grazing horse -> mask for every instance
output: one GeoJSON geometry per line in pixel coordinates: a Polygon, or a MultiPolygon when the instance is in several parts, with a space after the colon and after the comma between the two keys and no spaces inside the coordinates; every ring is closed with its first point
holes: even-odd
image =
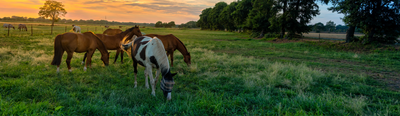
{"type": "Polygon", "coordinates": [[[104,26],[105,28],[109,28],[109,26],[104,26]]]}
{"type": "Polygon", "coordinates": [[[62,58],[64,51],[67,51],[68,56],[66,60],[66,63],[68,67],[69,72],[72,72],[70,64],[71,58],[73,57],[73,53],[75,52],[79,53],[86,52],[88,53],[88,58],[87,56],[88,61],[84,67],[84,71],[86,71],[87,67],[88,64],[91,69],[91,58],[96,49],[100,50],[101,55],[101,59],[106,66],[108,66],[109,62],[109,53],[108,53],[106,48],[102,41],[92,32],[78,33],[74,33],[69,32],[57,35],[54,41],[54,56],[51,65],[57,65],[57,73],[59,72],[59,68],[62,58]]]}
{"type": "Polygon", "coordinates": [[[19,23],[18,28],[21,32],[21,28],[23,31],[25,29],[27,32],[27,28],[25,24],[20,24],[19,23]]]}
{"type": "Polygon", "coordinates": [[[13,25],[9,24],[5,24],[7,23],[3,24],[3,27],[6,28],[13,28],[15,31],[15,27],[13,25]]]}
{"type": "Polygon", "coordinates": [[[72,25],[73,28],[71,29],[75,32],[77,32],[81,33],[81,28],[79,27],[80,26],[72,25]]]}
{"type": "Polygon", "coordinates": [[[148,89],[149,88],[148,81],[148,76],[150,77],[150,81],[152,89],[151,95],[155,96],[155,86],[157,82],[159,76],[161,71],[161,73],[162,77],[160,86],[163,91],[164,96],[168,99],[166,100],[171,100],[171,94],[174,83],[173,77],[177,73],[171,74],[169,65],[168,58],[165,52],[164,47],[161,40],[156,37],[152,38],[147,36],[143,36],[136,38],[136,36],[132,36],[134,40],[127,44],[122,44],[121,47],[122,49],[126,50],[131,47],[131,55],[132,57],[135,76],[135,80],[134,84],[136,89],[137,85],[137,80],[136,82],[137,75],[137,65],[138,63],[143,66],[145,67],[145,85],[148,89]],[[153,77],[152,71],[153,67],[157,69],[155,77],[155,80],[153,77]]]}
{"type": "Polygon", "coordinates": [[[155,37],[159,38],[162,42],[166,51],[167,51],[167,56],[170,56],[171,64],[171,68],[173,65],[173,54],[176,49],[178,49],[184,57],[184,60],[189,67],[191,63],[191,58],[190,54],[183,43],[175,36],[171,34],[165,35],[151,34],[147,34],[144,36],[155,37]]]}
{"type": "Polygon", "coordinates": [[[123,32],[122,31],[121,29],[110,29],[110,28],[106,30],[102,33],[105,35],[116,35],[123,32]]]}
{"type": "MultiPolygon", "coordinates": [[[[116,56],[115,57],[114,64],[115,64],[118,58],[118,55],[121,54],[121,63],[123,63],[123,54],[124,54],[120,47],[121,43],[120,43],[127,34],[132,33],[134,35],[138,36],[142,36],[141,32],[140,31],[139,27],[135,26],[121,33],[115,34],[117,35],[112,35],[96,34],[104,44],[108,50],[117,50],[116,56]]],[[[85,55],[83,60],[82,61],[82,65],[85,62],[86,54],[85,55]]]]}

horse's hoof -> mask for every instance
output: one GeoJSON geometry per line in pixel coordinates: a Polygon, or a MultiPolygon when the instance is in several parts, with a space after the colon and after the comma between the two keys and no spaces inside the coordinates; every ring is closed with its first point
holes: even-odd
{"type": "Polygon", "coordinates": [[[137,88],[137,85],[135,85],[134,88],[137,88]]]}
{"type": "Polygon", "coordinates": [[[84,65],[86,63],[82,61],[81,64],[82,65],[84,65]]]}
{"type": "Polygon", "coordinates": [[[72,69],[69,69],[69,72],[72,72],[72,69]]]}
{"type": "Polygon", "coordinates": [[[153,90],[151,94],[155,97],[156,97],[155,92],[153,90]]]}
{"type": "Polygon", "coordinates": [[[86,69],[88,68],[84,67],[84,71],[88,70],[86,69]]]}

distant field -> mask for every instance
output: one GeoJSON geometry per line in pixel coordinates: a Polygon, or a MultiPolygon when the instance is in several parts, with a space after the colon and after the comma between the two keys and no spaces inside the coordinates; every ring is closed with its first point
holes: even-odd
{"type": "MultiPolygon", "coordinates": [[[[346,34],[344,33],[307,33],[309,34],[305,33],[304,32],[303,36],[313,38],[317,38],[321,37],[319,38],[335,39],[344,39],[346,38],[346,34]]],[[[364,34],[356,34],[353,36],[364,36],[364,34]]]]}
{"type": "MultiPolygon", "coordinates": [[[[55,26],[55,31],[53,35],[49,35],[49,26],[35,26],[36,30],[45,30],[36,32],[31,36],[26,32],[12,31],[11,37],[6,37],[4,29],[0,30],[0,115],[143,115],[280,115],[333,115],[337,116],[358,115],[381,115],[396,116],[400,115],[400,82],[398,78],[400,67],[400,51],[377,49],[369,53],[357,53],[328,49],[316,45],[320,41],[312,42],[271,43],[260,39],[246,39],[249,35],[228,32],[187,29],[141,28],[141,32],[160,34],[174,34],[183,42],[190,53],[192,65],[188,67],[183,61],[183,57],[179,51],[174,52],[174,65],[171,69],[172,73],[179,73],[174,77],[175,83],[172,94],[172,101],[165,101],[158,83],[155,97],[151,95],[151,89],[145,89],[144,72],[144,67],[138,66],[138,87],[134,88],[134,78],[132,60],[125,55],[123,64],[118,62],[105,67],[100,59],[100,53],[96,50],[92,60],[92,68],[85,72],[81,63],[84,53],[75,53],[71,61],[72,73],[68,72],[65,60],[68,55],[64,54],[60,68],[60,73],[56,74],[56,66],[50,65],[54,52],[54,39],[57,34],[64,33],[65,25],[55,26]]],[[[110,50],[110,61],[114,60],[115,50],[110,50]]],[[[88,25],[89,30],[100,26],[88,25]]],[[[94,33],[103,33],[100,29],[94,33]]],[[[83,25],[82,32],[87,31],[83,25]]]]}

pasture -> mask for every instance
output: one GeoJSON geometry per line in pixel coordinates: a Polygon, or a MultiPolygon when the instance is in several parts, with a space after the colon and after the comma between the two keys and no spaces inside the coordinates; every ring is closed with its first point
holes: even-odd
{"type": "MultiPolygon", "coordinates": [[[[339,51],[322,47],[315,42],[272,43],[261,40],[248,39],[248,35],[229,32],[215,31],[167,29],[159,28],[144,28],[140,31],[150,34],[173,34],[183,42],[191,54],[192,66],[188,67],[179,51],[174,52],[174,66],[171,71],[178,74],[174,77],[175,83],[172,93],[172,101],[166,101],[157,82],[156,97],[151,96],[151,89],[145,89],[143,67],[138,66],[138,87],[134,89],[134,78],[132,60],[125,55],[123,65],[119,62],[105,67],[100,59],[100,53],[97,49],[92,59],[92,68],[85,72],[81,63],[84,53],[75,53],[71,61],[72,73],[68,72],[65,61],[67,54],[63,56],[60,73],[56,74],[56,66],[50,65],[53,55],[54,39],[56,35],[64,32],[64,26],[55,26],[56,30],[53,35],[45,34],[33,36],[26,35],[5,37],[3,28],[0,32],[0,115],[229,115],[233,114],[238,115],[400,115],[400,89],[399,85],[400,51],[377,49],[372,52],[362,53],[339,51]]],[[[111,50],[110,59],[114,59],[115,50],[111,50]]],[[[14,31],[15,35],[27,32],[20,32],[14,31]]],[[[93,33],[103,33],[98,30],[93,33]]],[[[83,27],[82,32],[87,31],[83,27]]]]}

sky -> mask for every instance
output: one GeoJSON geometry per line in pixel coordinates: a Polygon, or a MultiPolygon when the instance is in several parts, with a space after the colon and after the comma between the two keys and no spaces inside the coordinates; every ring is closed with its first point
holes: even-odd
{"type": "MultiPolygon", "coordinates": [[[[63,3],[67,12],[66,16],[61,18],[76,20],[81,20],[79,19],[88,20],[92,19],[95,20],[105,20],[123,22],[150,23],[156,23],[157,21],[168,22],[173,21],[177,24],[185,23],[189,21],[197,21],[201,12],[203,9],[213,7],[218,2],[223,1],[228,4],[235,0],[55,0],[63,3]]],[[[0,0],[1,7],[0,8],[0,17],[20,16],[37,18],[38,16],[39,8],[43,6],[45,0],[0,0]]],[[[314,17],[310,24],[314,24],[320,22],[324,24],[330,20],[331,20],[336,24],[344,24],[340,18],[345,15],[330,12],[326,9],[330,6],[319,4],[320,8],[320,15],[314,17]]]]}

